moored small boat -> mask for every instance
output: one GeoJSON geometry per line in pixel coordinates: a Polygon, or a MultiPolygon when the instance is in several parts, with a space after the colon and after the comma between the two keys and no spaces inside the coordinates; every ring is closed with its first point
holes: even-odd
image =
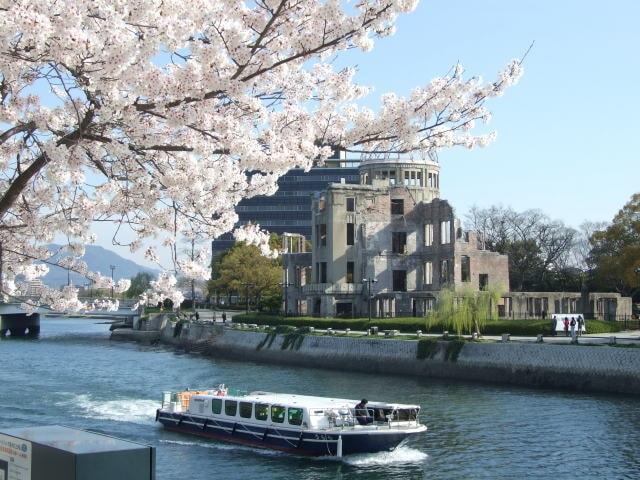
{"type": "Polygon", "coordinates": [[[411,436],[425,432],[428,428],[419,422],[420,406],[371,401],[364,407],[355,400],[256,391],[249,393],[231,390],[222,385],[214,389],[206,390],[189,390],[178,392],[164,392],[162,407],[156,411],[156,419],[169,430],[262,448],[273,449],[301,455],[324,456],[340,456],[357,453],[372,453],[393,450],[411,436]]]}

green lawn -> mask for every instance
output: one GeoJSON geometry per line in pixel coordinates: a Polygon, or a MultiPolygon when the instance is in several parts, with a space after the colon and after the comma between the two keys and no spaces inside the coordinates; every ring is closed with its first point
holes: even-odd
{"type": "MultiPolygon", "coordinates": [[[[379,319],[373,318],[370,325],[367,318],[344,319],[338,318],[288,317],[255,313],[239,314],[233,317],[233,322],[275,326],[276,325],[288,325],[296,327],[308,326],[323,329],[329,328],[338,329],[364,330],[371,326],[378,326],[381,330],[394,329],[412,334],[421,329],[424,333],[442,333],[444,329],[441,325],[434,325],[430,328],[426,327],[426,322],[423,318],[409,317],[403,317],[379,319]]],[[[482,332],[486,335],[500,335],[505,332],[517,336],[534,336],[541,333],[547,335],[551,335],[551,327],[550,320],[531,319],[523,320],[514,320],[503,319],[492,321],[486,324],[482,332]]],[[[598,320],[587,320],[587,333],[603,333],[620,331],[620,326],[614,322],[606,322],[598,320]]],[[[462,332],[468,334],[472,332],[462,332]]]]}

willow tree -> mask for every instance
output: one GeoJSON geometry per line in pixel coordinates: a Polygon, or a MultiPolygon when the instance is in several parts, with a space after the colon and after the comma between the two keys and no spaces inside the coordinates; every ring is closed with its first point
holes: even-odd
{"type": "Polygon", "coordinates": [[[497,307],[503,292],[498,289],[492,288],[482,291],[477,291],[467,288],[457,291],[451,288],[446,288],[441,291],[437,301],[436,309],[427,316],[426,323],[428,329],[438,325],[449,330],[455,331],[457,335],[474,332],[480,334],[487,322],[497,318],[497,307]]]}
{"type": "MultiPolygon", "coordinates": [[[[143,252],[149,260],[160,263],[164,271],[152,285],[151,303],[170,297],[178,305],[182,299],[174,277],[205,279],[209,276],[209,252],[204,250],[192,258],[182,256],[176,246],[186,239],[210,239],[232,230],[238,219],[234,208],[241,199],[275,193],[278,177],[293,167],[310,168],[314,162],[322,162],[336,148],[358,153],[430,151],[456,146],[486,146],[494,134],[474,134],[474,124],[490,119],[485,100],[500,95],[522,75],[521,60],[510,61],[495,81],[485,83],[475,77],[464,79],[461,65],[415,89],[405,98],[391,94],[383,95],[378,113],[357,103],[370,90],[353,82],[355,68],[335,69],[330,61],[349,49],[371,50],[375,39],[394,34],[397,16],[414,9],[418,0],[364,0],[349,4],[336,0],[215,0],[0,0],[0,241],[4,268],[1,291],[18,296],[24,289],[17,279],[29,280],[45,274],[52,254],[45,246],[56,236],[65,238],[69,256],[62,267],[90,276],[96,286],[109,286],[110,279],[88,271],[80,259],[86,244],[96,241],[91,225],[97,221],[112,227],[112,243],[143,252]],[[170,264],[161,263],[155,245],[171,249],[170,264]]],[[[42,300],[61,310],[83,308],[71,286],[62,292],[46,290],[42,300]]],[[[255,226],[239,234],[241,240],[259,245],[268,253],[268,236],[255,226]]]]}

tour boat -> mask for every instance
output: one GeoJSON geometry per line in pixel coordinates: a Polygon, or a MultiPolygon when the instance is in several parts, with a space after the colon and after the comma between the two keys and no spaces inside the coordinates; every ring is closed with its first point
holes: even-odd
{"type": "Polygon", "coordinates": [[[366,409],[355,409],[357,400],[256,391],[249,393],[231,390],[222,385],[210,390],[189,390],[178,392],[164,392],[162,406],[156,413],[156,420],[162,423],[166,429],[261,448],[273,449],[301,455],[320,456],[338,456],[359,453],[373,453],[393,450],[411,436],[425,432],[428,428],[419,422],[420,406],[371,401],[366,404],[366,409]]]}

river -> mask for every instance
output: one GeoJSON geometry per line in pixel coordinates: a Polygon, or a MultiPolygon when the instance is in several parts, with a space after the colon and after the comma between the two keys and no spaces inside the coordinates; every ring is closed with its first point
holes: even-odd
{"type": "Polygon", "coordinates": [[[109,341],[108,325],[85,319],[43,319],[41,339],[0,341],[0,403],[0,428],[54,424],[90,429],[157,447],[157,479],[316,479],[334,478],[345,479],[559,478],[638,478],[640,474],[640,400],[632,397],[583,394],[455,382],[286,367],[214,359],[178,353],[163,347],[149,347],[109,341]],[[212,386],[220,383],[247,390],[267,390],[358,399],[362,398],[421,404],[423,422],[430,426],[427,434],[392,453],[346,457],[342,460],[305,458],[200,439],[165,431],[153,420],[163,390],[212,386]]]}

